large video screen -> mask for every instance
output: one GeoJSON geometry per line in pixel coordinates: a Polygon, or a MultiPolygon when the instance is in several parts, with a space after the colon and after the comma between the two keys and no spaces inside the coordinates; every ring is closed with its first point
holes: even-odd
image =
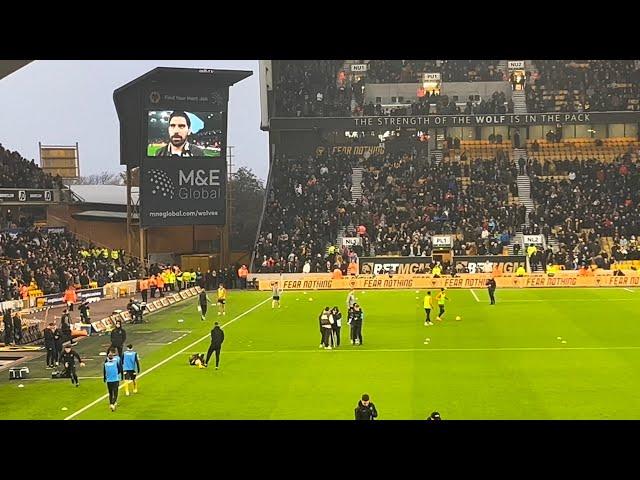
{"type": "Polygon", "coordinates": [[[148,111],[147,157],[189,157],[193,158],[222,157],[226,135],[224,131],[224,112],[196,112],[173,110],[165,110],[161,111],[148,111]]]}

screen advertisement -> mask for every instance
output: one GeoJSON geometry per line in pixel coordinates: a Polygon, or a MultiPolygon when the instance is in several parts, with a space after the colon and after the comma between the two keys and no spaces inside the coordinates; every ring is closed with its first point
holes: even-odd
{"type": "Polygon", "coordinates": [[[224,225],[226,214],[226,177],[227,171],[225,158],[211,159],[196,158],[185,160],[180,159],[155,157],[151,160],[143,162],[141,184],[144,200],[141,205],[141,217],[145,226],[150,225],[224,225]],[[149,165],[150,161],[155,163],[149,165]]]}
{"type": "Polygon", "coordinates": [[[171,110],[166,103],[160,108],[147,110],[143,121],[145,129],[143,157],[141,163],[141,222],[143,226],[224,225],[226,221],[226,183],[227,175],[226,152],[226,112],[219,103],[215,105],[199,103],[190,106],[181,103],[171,110]],[[208,112],[203,108],[216,109],[208,112]]]}

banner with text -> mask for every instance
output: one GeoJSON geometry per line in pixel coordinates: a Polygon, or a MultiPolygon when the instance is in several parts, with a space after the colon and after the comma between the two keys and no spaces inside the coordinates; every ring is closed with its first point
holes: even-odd
{"type": "Polygon", "coordinates": [[[532,244],[539,245],[543,245],[544,243],[544,239],[543,235],[523,235],[523,244],[526,245],[532,244]]]}
{"type": "MultiPolygon", "coordinates": [[[[98,299],[104,297],[104,288],[100,287],[102,288],[98,288],[79,290],[76,291],[77,295],[77,301],[82,302],[89,299],[98,299]]],[[[40,298],[44,299],[44,305],[51,306],[60,305],[64,304],[64,292],[61,293],[45,295],[41,297],[37,297],[36,302],[37,303],[40,298]]]]}
{"type": "Polygon", "coordinates": [[[342,245],[350,247],[354,246],[358,246],[362,244],[362,240],[361,237],[343,237],[342,240],[342,245]]]}
{"type": "Polygon", "coordinates": [[[226,200],[227,166],[225,157],[201,159],[189,158],[182,159],[169,157],[143,161],[141,169],[141,202],[141,222],[144,227],[154,226],[201,225],[224,225],[226,220],[226,200]]]}
{"type": "MultiPolygon", "coordinates": [[[[436,278],[426,275],[401,275],[390,277],[383,276],[377,277],[368,276],[364,278],[358,277],[339,279],[297,279],[283,280],[280,287],[284,290],[317,290],[376,289],[433,289],[444,288],[463,289],[468,288],[481,289],[486,287],[486,281],[492,275],[475,275],[467,274],[454,277],[446,277],[436,278]]],[[[576,274],[572,276],[559,277],[531,276],[518,277],[511,275],[496,277],[496,283],[499,288],[546,288],[571,287],[640,287],[640,276],[619,277],[615,276],[580,276],[576,274]]],[[[270,281],[259,281],[259,290],[271,290],[272,286],[270,281]]]]}
{"type": "Polygon", "coordinates": [[[50,203],[54,201],[53,190],[29,189],[0,189],[0,203],[37,203],[41,202],[50,203]]]}
{"type": "Polygon", "coordinates": [[[423,82],[439,82],[441,78],[441,74],[439,72],[435,72],[433,73],[423,73],[423,82]]]}
{"type": "Polygon", "coordinates": [[[376,130],[403,127],[413,128],[420,127],[491,126],[510,126],[576,124],[590,125],[603,124],[632,123],[640,122],[640,111],[622,111],[620,112],[577,112],[553,113],[498,114],[427,115],[417,116],[378,116],[356,117],[275,117],[270,119],[270,130],[312,130],[316,128],[323,129],[353,131],[376,130]]]}
{"type": "Polygon", "coordinates": [[[526,270],[526,258],[523,254],[516,256],[458,256],[453,258],[454,267],[457,271],[457,266],[461,265],[468,270],[469,273],[491,273],[496,267],[500,272],[507,273],[515,273],[518,267],[523,266],[526,270]]]}
{"type": "Polygon", "coordinates": [[[451,235],[433,235],[432,238],[432,245],[434,249],[443,248],[451,248],[453,244],[451,235]]]}
{"type": "Polygon", "coordinates": [[[386,273],[390,271],[395,274],[413,274],[417,273],[421,270],[425,270],[433,260],[431,256],[419,257],[381,257],[361,257],[359,260],[359,272],[362,274],[377,274],[386,273]]]}

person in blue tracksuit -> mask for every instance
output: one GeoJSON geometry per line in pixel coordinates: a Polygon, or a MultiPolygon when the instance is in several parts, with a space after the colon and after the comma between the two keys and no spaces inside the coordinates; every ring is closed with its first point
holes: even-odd
{"type": "Polygon", "coordinates": [[[136,377],[140,372],[140,366],[138,354],[133,349],[133,345],[129,344],[126,351],[124,352],[123,369],[125,383],[124,386],[126,396],[129,396],[129,383],[133,382],[133,392],[134,394],[138,392],[137,386],[136,377]]]}
{"type": "Polygon", "coordinates": [[[114,355],[114,349],[110,350],[103,366],[103,378],[107,385],[109,396],[109,405],[111,410],[115,411],[117,405],[117,401],[119,384],[123,370],[120,358],[114,355]]]}

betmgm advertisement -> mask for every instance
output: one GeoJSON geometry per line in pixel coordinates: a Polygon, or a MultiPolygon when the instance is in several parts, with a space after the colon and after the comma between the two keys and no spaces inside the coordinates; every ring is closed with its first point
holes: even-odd
{"type": "MultiPolygon", "coordinates": [[[[204,111],[213,106],[199,96],[182,96],[179,104],[171,110],[166,103],[162,108],[152,106],[145,113],[143,130],[146,134],[143,156],[141,163],[141,189],[140,216],[142,227],[194,225],[224,225],[226,221],[226,182],[227,178],[226,147],[227,116],[226,103],[217,103],[216,111],[204,111]],[[185,100],[190,98],[194,99],[191,106],[185,100]]],[[[154,98],[167,98],[151,92],[150,97],[152,105],[154,98]]]]}

